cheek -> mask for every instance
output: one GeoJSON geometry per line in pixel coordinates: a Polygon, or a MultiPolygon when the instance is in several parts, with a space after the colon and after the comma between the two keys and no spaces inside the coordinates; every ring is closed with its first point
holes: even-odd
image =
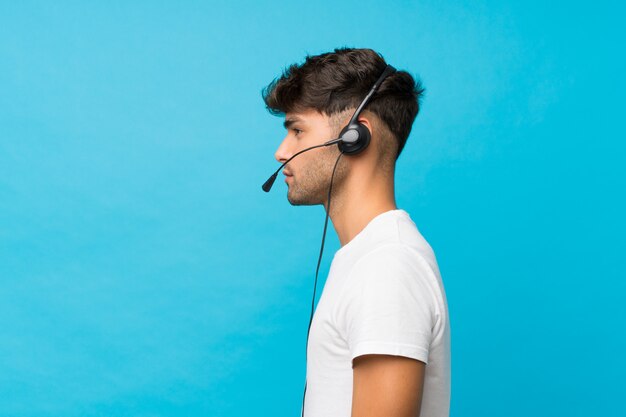
{"type": "Polygon", "coordinates": [[[315,163],[315,150],[308,151],[304,153],[299,155],[291,161],[294,163],[293,167],[296,172],[300,172],[309,170],[309,167],[315,163]]]}
{"type": "Polygon", "coordinates": [[[328,168],[327,160],[327,156],[320,152],[319,154],[315,155],[308,160],[306,166],[303,167],[302,171],[306,176],[308,181],[313,182],[318,182],[322,180],[327,176],[328,168]]]}

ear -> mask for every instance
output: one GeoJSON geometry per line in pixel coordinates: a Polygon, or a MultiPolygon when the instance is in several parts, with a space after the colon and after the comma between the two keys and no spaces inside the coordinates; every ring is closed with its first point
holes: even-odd
{"type": "Polygon", "coordinates": [[[360,114],[356,121],[366,126],[369,131],[371,135],[369,136],[373,136],[374,134],[373,130],[373,126],[371,122],[371,118],[366,114],[360,114]]]}

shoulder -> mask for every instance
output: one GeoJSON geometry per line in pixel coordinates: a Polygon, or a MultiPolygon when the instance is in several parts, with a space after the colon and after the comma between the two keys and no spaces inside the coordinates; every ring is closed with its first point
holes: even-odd
{"type": "Polygon", "coordinates": [[[359,303],[378,302],[386,301],[391,302],[403,299],[409,302],[417,302],[421,305],[428,305],[434,315],[437,308],[437,280],[436,273],[422,254],[413,247],[402,243],[396,242],[386,244],[376,248],[362,255],[354,264],[349,273],[343,289],[343,301],[348,302],[358,300],[359,303]]]}
{"type": "Polygon", "coordinates": [[[354,264],[342,293],[335,307],[335,322],[348,344],[353,358],[366,353],[388,354],[406,356],[427,362],[428,358],[428,350],[435,336],[433,332],[440,315],[428,265],[415,250],[403,244],[392,243],[376,248],[364,255],[354,264]]]}
{"type": "Polygon", "coordinates": [[[433,273],[432,269],[422,253],[414,247],[402,242],[393,242],[384,244],[365,253],[356,260],[351,269],[348,278],[349,281],[362,277],[376,276],[377,273],[382,274],[387,277],[392,277],[410,279],[426,278],[433,273]]]}

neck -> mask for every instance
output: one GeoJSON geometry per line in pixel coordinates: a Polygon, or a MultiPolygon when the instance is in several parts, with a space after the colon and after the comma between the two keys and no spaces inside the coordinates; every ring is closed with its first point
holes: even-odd
{"type": "MultiPolygon", "coordinates": [[[[333,189],[331,200],[329,217],[330,217],[342,247],[353,239],[373,218],[387,211],[397,209],[395,201],[393,175],[388,179],[374,173],[367,178],[354,176],[347,178],[340,189],[333,189]]],[[[327,208],[327,204],[323,205],[327,208]]]]}

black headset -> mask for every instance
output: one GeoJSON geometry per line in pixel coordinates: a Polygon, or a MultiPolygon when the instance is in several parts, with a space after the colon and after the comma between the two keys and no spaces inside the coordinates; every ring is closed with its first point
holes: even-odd
{"type": "MultiPolygon", "coordinates": [[[[307,148],[295,154],[282,164],[274,174],[263,184],[262,188],[265,192],[269,192],[279,171],[290,161],[296,156],[311,149],[337,144],[340,152],[332,172],[328,195],[328,208],[327,208],[322,241],[316,271],[311,311],[306,340],[307,348],[304,352],[308,351],[308,345],[309,337],[314,311],[314,306],[318,275],[322,257],[329,215],[333,180],[336,167],[342,155],[354,155],[359,153],[366,149],[371,140],[371,133],[365,125],[357,120],[361,112],[369,102],[371,98],[386,78],[397,70],[393,66],[387,65],[385,69],[363,100],[357,108],[349,122],[341,131],[338,138],[326,142],[322,144],[307,148]]],[[[305,401],[307,384],[305,379],[304,392],[302,402],[302,417],[304,416],[304,405],[305,401]]]]}
{"type": "Polygon", "coordinates": [[[357,119],[363,109],[369,102],[371,98],[386,78],[397,70],[392,66],[388,64],[383,72],[356,110],[348,124],[341,130],[339,137],[341,140],[338,144],[339,150],[344,154],[351,155],[356,154],[362,151],[369,145],[371,138],[371,133],[367,127],[362,123],[357,121],[357,119]]]}

